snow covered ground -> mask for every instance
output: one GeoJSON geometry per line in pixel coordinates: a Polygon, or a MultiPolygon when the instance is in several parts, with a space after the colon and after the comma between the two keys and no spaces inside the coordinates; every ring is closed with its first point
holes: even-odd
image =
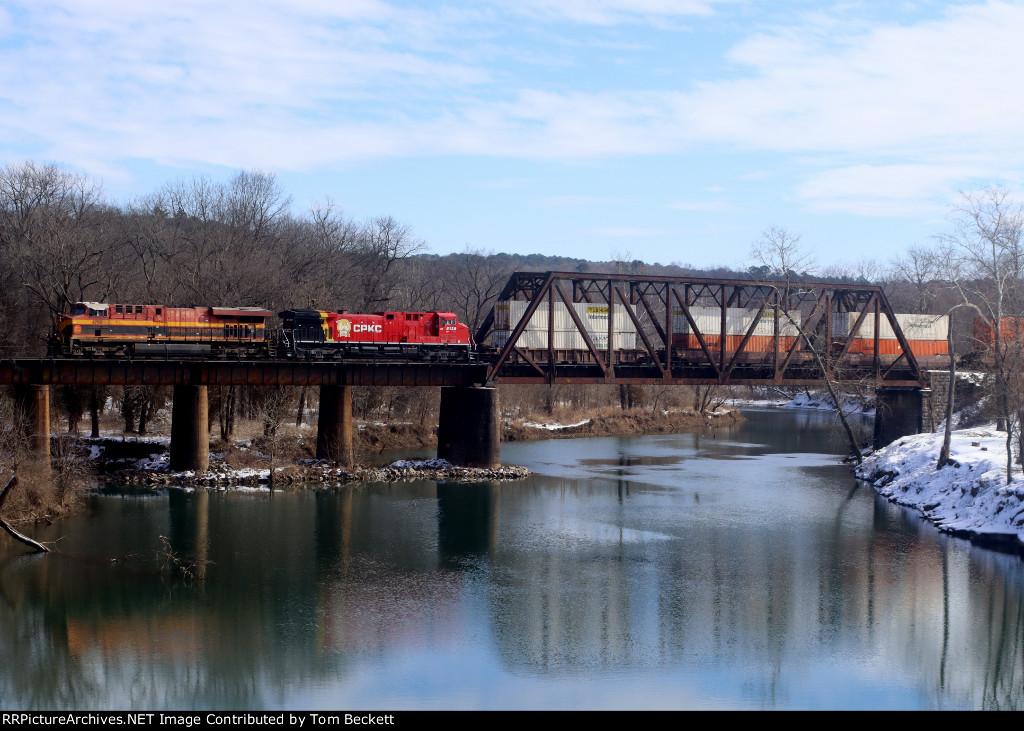
{"type": "Polygon", "coordinates": [[[868,457],[856,470],[857,476],[870,481],[887,499],[918,510],[941,530],[985,544],[1024,549],[1024,476],[1016,464],[1013,482],[1006,484],[1006,433],[996,431],[994,424],[953,431],[951,454],[956,463],[936,471],[936,464],[943,437],[942,433],[927,433],[903,438],[868,457]]]}

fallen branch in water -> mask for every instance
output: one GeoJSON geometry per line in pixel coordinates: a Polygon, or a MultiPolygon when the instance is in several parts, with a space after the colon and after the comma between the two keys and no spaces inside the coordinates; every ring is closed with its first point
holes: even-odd
{"type": "MultiPolygon", "coordinates": [[[[14,529],[0,516],[0,526],[15,539],[33,548],[38,552],[49,552],[49,549],[42,544],[22,534],[14,529]]],[[[17,476],[12,476],[4,487],[0,494],[0,510],[2,510],[3,505],[11,489],[17,485],[17,476]]]]}

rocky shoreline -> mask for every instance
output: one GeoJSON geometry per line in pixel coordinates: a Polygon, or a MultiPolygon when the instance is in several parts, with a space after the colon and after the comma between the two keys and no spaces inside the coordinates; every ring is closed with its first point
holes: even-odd
{"type": "MultiPolygon", "coordinates": [[[[210,468],[202,473],[171,471],[168,466],[166,438],[156,437],[141,441],[106,439],[92,441],[86,446],[91,453],[88,458],[104,483],[154,487],[175,485],[214,488],[243,487],[281,488],[302,485],[338,485],[356,482],[390,482],[408,480],[431,480],[441,482],[474,482],[519,480],[531,474],[525,467],[505,465],[492,469],[457,466],[438,459],[403,460],[381,467],[361,465],[343,469],[323,460],[302,458],[301,453],[311,454],[301,438],[273,470],[273,479],[267,460],[257,456],[256,447],[213,445],[210,468]],[[241,452],[247,453],[245,460],[236,459],[241,452]]],[[[738,411],[725,411],[712,415],[702,415],[688,411],[634,412],[598,414],[574,424],[542,424],[521,420],[505,422],[502,437],[503,442],[556,438],[680,432],[743,420],[738,411]]],[[[408,424],[387,426],[373,425],[361,431],[362,448],[372,444],[375,452],[390,448],[418,447],[436,443],[436,430],[425,433],[408,424]]]]}
{"type": "Polygon", "coordinates": [[[308,461],[302,464],[275,468],[272,481],[270,469],[235,470],[216,467],[204,472],[173,472],[161,470],[144,471],[124,470],[108,474],[108,482],[140,486],[178,486],[223,488],[244,486],[274,488],[311,484],[338,485],[356,482],[390,482],[420,480],[430,480],[440,482],[475,482],[520,480],[531,473],[524,467],[516,465],[503,465],[496,468],[476,468],[453,465],[443,460],[403,460],[384,467],[357,466],[350,468],[337,467],[328,462],[308,461]]]}
{"type": "Polygon", "coordinates": [[[868,482],[887,500],[917,511],[940,531],[987,548],[1024,554],[1024,480],[1018,473],[1010,484],[1005,483],[1005,433],[997,431],[992,424],[953,431],[950,465],[940,470],[936,469],[936,460],[941,446],[942,434],[928,433],[905,437],[869,456],[855,471],[857,477],[868,482]]]}

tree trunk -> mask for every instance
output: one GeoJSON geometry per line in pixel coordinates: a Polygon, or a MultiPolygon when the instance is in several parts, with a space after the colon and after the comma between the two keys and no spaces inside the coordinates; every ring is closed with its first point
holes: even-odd
{"type": "Polygon", "coordinates": [[[942,469],[950,460],[951,438],[955,393],[956,366],[953,339],[953,330],[951,324],[947,332],[948,347],[950,362],[948,371],[949,377],[947,399],[945,413],[945,423],[944,438],[936,469],[942,469]]]}
{"type": "Polygon", "coordinates": [[[91,421],[91,437],[95,439],[100,437],[99,420],[101,405],[101,397],[99,388],[93,385],[90,389],[90,395],[89,406],[91,421]]]}
{"type": "Polygon", "coordinates": [[[300,392],[296,417],[296,427],[301,427],[303,423],[305,409],[306,405],[307,387],[303,386],[300,391],[300,392]]]}
{"type": "Polygon", "coordinates": [[[236,386],[229,386],[226,410],[226,439],[233,437],[235,423],[236,405],[236,386]]]}
{"type": "Polygon", "coordinates": [[[1018,449],[1016,461],[1019,464],[1024,465],[1024,410],[1018,412],[1017,416],[1018,432],[1018,449]]]}
{"type": "Polygon", "coordinates": [[[144,399],[140,405],[138,421],[138,435],[145,435],[147,431],[148,420],[152,406],[150,399],[144,399]]]}
{"type": "Polygon", "coordinates": [[[1012,430],[1013,429],[1008,427],[1006,431],[1006,448],[1007,452],[1006,461],[1006,476],[1005,481],[1008,486],[1012,482],[1013,466],[1013,462],[1012,441],[1013,443],[1012,430]]]}

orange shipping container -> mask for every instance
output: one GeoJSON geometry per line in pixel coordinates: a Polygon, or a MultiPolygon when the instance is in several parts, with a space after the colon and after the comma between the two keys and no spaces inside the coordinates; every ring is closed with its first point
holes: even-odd
{"type": "MultiPolygon", "coordinates": [[[[754,335],[748,340],[743,352],[754,353],[770,353],[774,351],[774,336],[754,335]]],[[[700,343],[696,335],[692,333],[673,335],[673,345],[678,348],[700,350],[700,343]]],[[[743,341],[743,335],[726,335],[726,351],[735,352],[743,341]]],[[[720,346],[720,335],[714,335],[704,334],[704,340],[709,350],[716,351],[720,346]]],[[[786,352],[792,348],[797,339],[796,337],[779,337],[779,352],[786,352]]]]}
{"type": "MultiPolygon", "coordinates": [[[[1001,320],[1000,332],[1001,340],[1024,340],[1024,319],[1008,317],[1001,320]]],[[[991,344],[994,340],[994,330],[984,318],[976,318],[974,324],[974,336],[977,342],[975,347],[982,348],[984,344],[991,344]]]]}
{"type": "MultiPolygon", "coordinates": [[[[915,356],[948,355],[948,342],[944,340],[909,340],[911,351],[915,356]]],[[[852,342],[848,352],[852,353],[874,355],[874,340],[865,338],[855,338],[852,342]]],[[[903,352],[897,339],[883,339],[879,339],[879,355],[898,355],[903,352]]]]}

